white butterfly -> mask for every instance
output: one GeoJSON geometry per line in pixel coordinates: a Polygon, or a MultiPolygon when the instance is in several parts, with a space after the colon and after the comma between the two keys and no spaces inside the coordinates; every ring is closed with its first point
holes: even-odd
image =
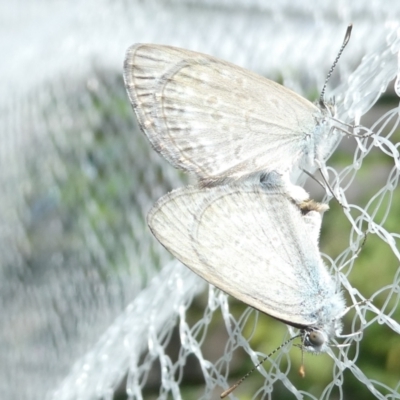
{"type": "MultiPolygon", "coordinates": [[[[236,180],[249,175],[272,171],[290,172],[294,166],[308,170],[320,167],[337,141],[337,136],[333,131],[334,104],[324,102],[322,92],[320,102],[315,105],[284,86],[237,66],[207,55],[174,47],[150,44],[137,44],[128,49],[124,66],[124,78],[129,97],[141,127],[156,151],[163,155],[173,166],[195,174],[205,184],[221,183],[228,178],[236,180]]],[[[350,36],[350,27],[339,55],[339,57],[350,36]]]]}
{"type": "Polygon", "coordinates": [[[222,290],[249,305],[273,317],[301,330],[303,349],[312,352],[323,352],[327,350],[330,338],[340,334],[342,327],[340,319],[345,308],[343,297],[321,259],[318,247],[318,240],[323,211],[327,209],[326,205],[313,202],[302,188],[294,187],[288,192],[288,188],[270,174],[271,178],[267,179],[263,185],[241,183],[204,188],[196,186],[181,188],[166,195],[158,201],[148,215],[148,223],[154,235],[171,253],[198,275],[222,290]]]}

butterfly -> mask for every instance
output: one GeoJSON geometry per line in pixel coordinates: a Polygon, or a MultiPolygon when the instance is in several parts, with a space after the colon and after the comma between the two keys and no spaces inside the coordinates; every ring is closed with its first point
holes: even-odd
{"type": "Polygon", "coordinates": [[[342,327],[341,320],[345,307],[343,296],[323,262],[319,252],[318,241],[323,212],[328,208],[325,204],[317,203],[309,199],[304,189],[294,186],[288,189],[276,173],[271,173],[272,178],[265,180],[263,184],[244,182],[203,188],[197,185],[177,189],[161,198],[148,213],[148,224],[155,237],[177,258],[194,272],[211,284],[258,310],[300,330],[303,350],[317,353],[326,351],[332,337],[340,334],[342,327]]]}
{"type": "MultiPolygon", "coordinates": [[[[225,183],[230,180],[238,180],[274,171],[291,173],[294,168],[310,170],[320,167],[330,153],[338,138],[335,126],[335,102],[325,102],[323,96],[326,84],[316,105],[286,87],[240,67],[211,56],[175,47],[151,44],[136,44],[128,49],[124,65],[124,79],[127,91],[141,128],[156,151],[175,167],[196,175],[204,186],[225,183]]],[[[350,25],[338,56],[328,76],[327,81],[350,36],[350,25]]]]}

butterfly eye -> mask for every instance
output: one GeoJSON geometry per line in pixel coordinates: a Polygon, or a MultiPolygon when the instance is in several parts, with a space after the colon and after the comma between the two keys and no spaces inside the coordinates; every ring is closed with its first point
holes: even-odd
{"type": "Polygon", "coordinates": [[[326,336],[320,331],[316,330],[309,333],[308,339],[310,343],[313,347],[321,347],[326,341],[326,336]]]}

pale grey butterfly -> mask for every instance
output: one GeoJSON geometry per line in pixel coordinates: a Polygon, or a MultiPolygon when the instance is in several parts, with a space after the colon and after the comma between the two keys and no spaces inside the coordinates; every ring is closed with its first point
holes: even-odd
{"type": "Polygon", "coordinates": [[[161,198],[154,206],[148,216],[148,223],[155,237],[177,258],[197,274],[218,288],[260,311],[300,330],[301,346],[305,351],[316,353],[327,351],[331,338],[341,333],[342,327],[341,321],[345,308],[343,296],[323,262],[318,249],[319,234],[323,212],[329,207],[312,201],[302,187],[283,184],[277,173],[270,173],[264,183],[239,182],[210,187],[190,186],[175,190],[161,198]]]}
{"type": "Polygon", "coordinates": [[[295,167],[307,170],[319,169],[337,141],[336,121],[334,101],[325,102],[324,95],[326,84],[340,56],[350,37],[351,26],[349,26],[341,49],[328,75],[318,103],[314,104],[284,86],[235,65],[204,54],[169,46],[150,44],[136,44],[128,49],[124,65],[124,80],[130,100],[142,129],[156,151],[163,155],[173,166],[195,174],[204,185],[222,183],[228,179],[236,180],[254,174],[271,171],[290,172],[295,167]]]}

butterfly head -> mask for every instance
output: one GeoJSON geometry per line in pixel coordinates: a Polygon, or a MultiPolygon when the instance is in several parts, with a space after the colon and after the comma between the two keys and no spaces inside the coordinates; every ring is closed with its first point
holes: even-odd
{"type": "Polygon", "coordinates": [[[326,352],[329,346],[329,334],[325,330],[317,328],[308,328],[303,331],[302,340],[302,344],[301,346],[305,351],[318,354],[319,353],[326,352]]]}
{"type": "Polygon", "coordinates": [[[337,112],[336,102],[335,97],[333,97],[326,101],[321,99],[320,99],[318,103],[320,109],[322,113],[325,118],[334,117],[336,116],[337,112]]]}

